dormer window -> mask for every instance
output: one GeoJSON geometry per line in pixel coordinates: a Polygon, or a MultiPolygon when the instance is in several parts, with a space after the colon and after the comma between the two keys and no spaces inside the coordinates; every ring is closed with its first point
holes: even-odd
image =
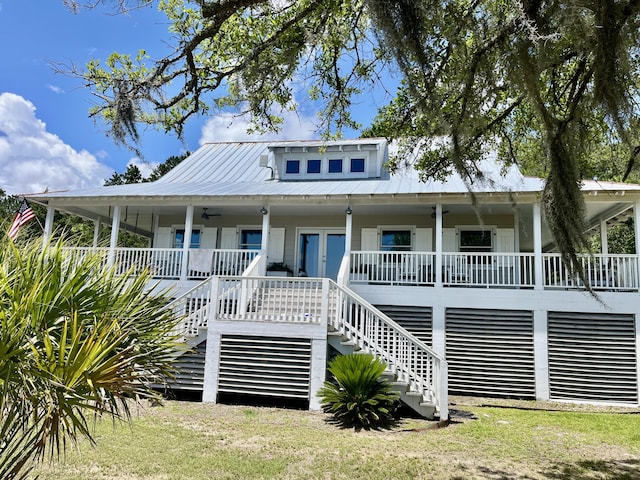
{"type": "Polygon", "coordinates": [[[343,160],[341,159],[329,159],[328,169],[328,173],[342,173],[343,169],[343,160]]]}
{"type": "Polygon", "coordinates": [[[307,161],[307,173],[310,174],[320,174],[321,172],[321,160],[319,159],[311,159],[307,161]]]}
{"type": "Polygon", "coordinates": [[[363,158],[352,158],[350,163],[351,163],[350,173],[363,173],[365,170],[365,159],[363,158]]]}
{"type": "Polygon", "coordinates": [[[287,160],[286,163],[286,174],[299,174],[300,172],[300,160],[287,160]]]}

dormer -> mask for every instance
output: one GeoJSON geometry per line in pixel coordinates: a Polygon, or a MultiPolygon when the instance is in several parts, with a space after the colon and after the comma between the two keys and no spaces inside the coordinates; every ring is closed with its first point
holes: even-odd
{"type": "Polygon", "coordinates": [[[343,180],[377,178],[381,177],[384,163],[387,159],[387,143],[385,139],[373,138],[367,139],[336,141],[280,142],[269,145],[269,154],[266,159],[264,155],[260,161],[261,166],[273,169],[274,178],[283,181],[343,180]]]}

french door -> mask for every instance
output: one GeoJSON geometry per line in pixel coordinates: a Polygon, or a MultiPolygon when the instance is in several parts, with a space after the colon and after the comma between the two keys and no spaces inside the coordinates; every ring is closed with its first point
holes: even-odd
{"type": "Polygon", "coordinates": [[[345,250],[345,236],[344,229],[298,229],[297,265],[297,276],[320,277],[327,277],[336,280],[340,266],[345,250]]]}

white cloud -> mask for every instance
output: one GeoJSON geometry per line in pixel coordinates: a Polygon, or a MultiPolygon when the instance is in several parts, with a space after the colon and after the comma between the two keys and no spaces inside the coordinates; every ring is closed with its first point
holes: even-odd
{"type": "Polygon", "coordinates": [[[96,157],[85,150],[79,152],[63,142],[57,135],[47,132],[45,123],[35,116],[36,108],[32,103],[20,96],[10,93],[0,93],[0,187],[10,194],[43,192],[46,188],[50,191],[86,188],[102,185],[104,179],[111,175],[112,169],[97,161],[96,157]]]}
{"type": "Polygon", "coordinates": [[[199,141],[200,145],[212,142],[270,141],[275,140],[302,140],[315,138],[317,129],[316,120],[316,116],[303,116],[294,111],[292,112],[287,111],[283,113],[283,117],[284,121],[280,132],[263,134],[257,133],[250,134],[246,131],[250,126],[250,121],[248,117],[237,117],[230,115],[223,114],[210,118],[202,128],[202,134],[199,141]]]}
{"type": "Polygon", "coordinates": [[[65,93],[63,89],[57,86],[49,84],[47,84],[46,87],[53,92],[57,94],[60,94],[65,93]]]}
{"type": "Polygon", "coordinates": [[[151,162],[142,160],[137,157],[133,157],[128,162],[127,166],[132,165],[136,166],[140,171],[143,178],[148,178],[156,167],[158,166],[158,162],[151,162]]]}

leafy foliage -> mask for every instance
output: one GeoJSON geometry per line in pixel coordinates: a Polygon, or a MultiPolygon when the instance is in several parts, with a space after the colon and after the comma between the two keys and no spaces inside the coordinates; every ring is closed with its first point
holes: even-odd
{"type": "Polygon", "coordinates": [[[381,377],[386,367],[384,363],[369,354],[351,354],[337,356],[330,363],[328,369],[333,376],[334,382],[325,382],[319,393],[324,411],[333,415],[336,422],[345,427],[363,428],[368,429],[388,426],[394,422],[394,413],[399,396],[398,392],[392,390],[390,384],[381,377]]]}
{"type": "Polygon", "coordinates": [[[144,274],[136,277],[118,276],[111,270],[104,270],[98,256],[70,254],[58,243],[43,249],[40,241],[22,248],[5,241],[0,252],[0,407],[3,416],[0,425],[0,479],[23,478],[35,461],[46,456],[54,458],[82,436],[92,441],[91,418],[104,415],[125,420],[130,417],[129,404],[131,399],[156,395],[150,385],[172,375],[175,338],[171,333],[178,320],[165,308],[166,298],[162,295],[149,293],[145,286],[151,277],[144,274]]]}
{"type": "Polygon", "coordinates": [[[104,119],[116,141],[136,144],[138,124],[148,124],[181,135],[186,121],[193,116],[210,114],[212,110],[233,108],[235,112],[249,112],[258,130],[280,128],[279,111],[295,109],[295,84],[304,84],[312,101],[322,102],[322,130],[326,136],[340,135],[343,127],[358,127],[351,116],[352,98],[372,88],[385,89],[382,71],[398,73],[402,83],[394,101],[382,108],[376,121],[364,134],[403,138],[406,146],[395,159],[410,160],[426,180],[456,171],[470,184],[482,176],[477,161],[488,148],[497,149],[505,162],[537,163],[547,180],[541,203],[565,264],[587,283],[576,253],[589,248],[585,236],[585,206],[580,190],[580,179],[591,170],[624,179],[633,174],[636,156],[640,154],[638,99],[640,24],[640,3],[634,0],[440,0],[304,0],[300,1],[238,0],[186,2],[182,0],[143,1],[103,0],[122,9],[132,4],[156,4],[167,17],[175,52],[154,62],[143,49],[134,57],[115,53],[103,63],[94,59],[84,71],[67,67],[66,71],[83,79],[100,101],[90,114],[104,119]],[[595,149],[603,145],[616,152],[616,165],[611,167],[610,155],[596,159],[595,149]]]}

